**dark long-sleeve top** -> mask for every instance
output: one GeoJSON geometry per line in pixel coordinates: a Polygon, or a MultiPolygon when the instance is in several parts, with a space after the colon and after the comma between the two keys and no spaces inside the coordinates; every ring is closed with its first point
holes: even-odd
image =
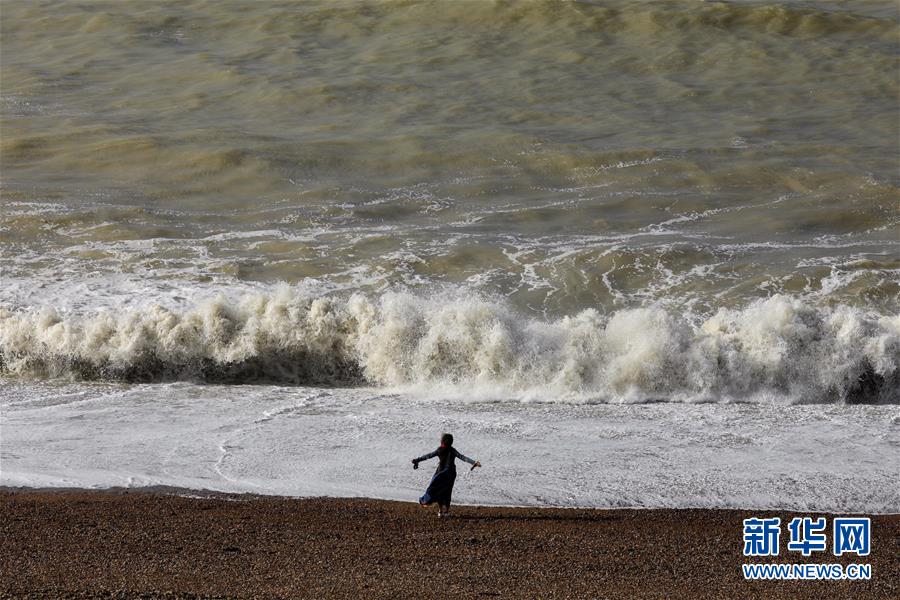
{"type": "MultiPolygon", "coordinates": [[[[458,458],[470,464],[474,465],[476,461],[468,457],[457,451],[454,447],[450,447],[450,451],[447,457],[445,467],[450,467],[455,469],[455,458],[458,458]]],[[[438,456],[438,448],[434,451],[414,459],[415,464],[438,456]]],[[[440,464],[438,468],[440,468],[440,464]]]]}

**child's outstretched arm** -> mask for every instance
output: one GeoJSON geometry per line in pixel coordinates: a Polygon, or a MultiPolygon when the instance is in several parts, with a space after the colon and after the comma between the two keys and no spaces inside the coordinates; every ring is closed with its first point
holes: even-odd
{"type": "Polygon", "coordinates": [[[473,468],[482,466],[480,462],[467,457],[454,449],[456,456],[460,459],[468,463],[473,465],[473,468]]]}
{"type": "Polygon", "coordinates": [[[412,459],[412,462],[414,469],[418,469],[418,463],[422,461],[430,459],[434,457],[438,454],[437,450],[434,451],[416,458],[412,459]]]}

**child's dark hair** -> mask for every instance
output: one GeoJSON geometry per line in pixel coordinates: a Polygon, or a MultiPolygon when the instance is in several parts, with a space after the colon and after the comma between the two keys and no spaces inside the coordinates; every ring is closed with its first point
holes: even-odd
{"type": "Polygon", "coordinates": [[[451,451],[453,442],[453,436],[449,433],[444,433],[441,437],[441,444],[438,450],[439,465],[439,469],[443,469],[446,464],[447,459],[451,451]]]}

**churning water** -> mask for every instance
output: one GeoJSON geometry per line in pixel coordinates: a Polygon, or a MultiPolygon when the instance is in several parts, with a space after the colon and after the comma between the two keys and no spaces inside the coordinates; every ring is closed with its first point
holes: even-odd
{"type": "MultiPolygon", "coordinates": [[[[7,0],[0,7],[0,376],[5,377],[7,416],[48,384],[91,391],[115,384],[166,406],[174,382],[189,382],[231,399],[249,393],[241,384],[324,386],[338,405],[363,389],[417,407],[411,396],[456,401],[561,402],[566,405],[657,402],[791,404],[896,404],[900,399],[900,27],[896,1],[678,2],[376,1],[75,3],[7,0]]],[[[871,417],[889,429],[891,406],[871,417]]]]}

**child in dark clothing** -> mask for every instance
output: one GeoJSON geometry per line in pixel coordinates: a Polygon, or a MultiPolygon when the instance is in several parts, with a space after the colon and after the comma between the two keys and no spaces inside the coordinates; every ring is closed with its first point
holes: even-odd
{"type": "Polygon", "coordinates": [[[472,465],[472,469],[482,466],[480,462],[464,456],[453,447],[453,435],[446,433],[441,436],[441,445],[437,450],[419,457],[412,459],[413,468],[417,470],[419,462],[435,457],[440,459],[434,476],[424,494],[419,500],[420,504],[424,507],[436,502],[439,507],[438,517],[449,516],[449,512],[453,488],[456,477],[455,459],[458,458],[472,465]]]}

